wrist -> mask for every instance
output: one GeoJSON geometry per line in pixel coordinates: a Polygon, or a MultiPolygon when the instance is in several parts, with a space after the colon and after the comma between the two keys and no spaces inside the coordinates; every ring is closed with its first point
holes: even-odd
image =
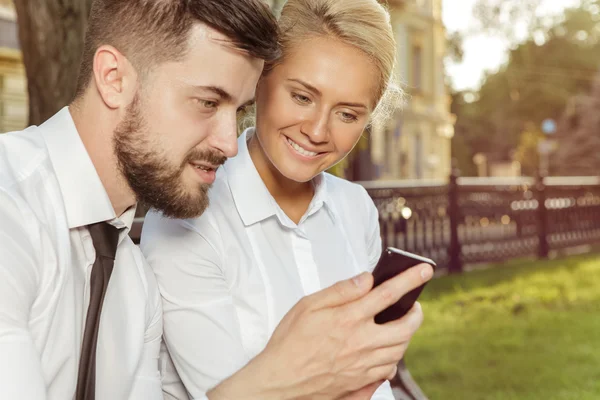
{"type": "MultiPolygon", "coordinates": [[[[296,397],[289,392],[288,388],[277,384],[277,379],[273,379],[272,373],[274,366],[269,364],[262,354],[260,354],[246,365],[246,366],[211,390],[207,394],[208,400],[237,400],[242,398],[245,400],[276,400],[291,399],[296,397]]],[[[277,364],[276,368],[283,368],[277,364]]]]}

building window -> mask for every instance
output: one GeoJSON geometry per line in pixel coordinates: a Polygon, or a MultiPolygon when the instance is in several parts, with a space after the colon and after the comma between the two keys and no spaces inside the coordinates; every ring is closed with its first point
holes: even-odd
{"type": "Polygon", "coordinates": [[[418,93],[422,91],[422,79],[423,57],[423,53],[421,45],[414,45],[412,48],[412,80],[411,85],[414,91],[418,93]]]}
{"type": "Polygon", "coordinates": [[[420,179],[424,178],[423,177],[423,139],[422,134],[419,132],[414,135],[414,162],[415,160],[414,166],[415,178],[420,179]]]}
{"type": "Polygon", "coordinates": [[[2,9],[0,5],[0,47],[3,47],[13,49],[20,49],[18,37],[18,32],[17,25],[15,21],[6,19],[2,14],[2,9]]]}
{"type": "Polygon", "coordinates": [[[428,16],[433,14],[433,5],[432,0],[416,0],[416,4],[419,9],[420,12],[428,16]]]}

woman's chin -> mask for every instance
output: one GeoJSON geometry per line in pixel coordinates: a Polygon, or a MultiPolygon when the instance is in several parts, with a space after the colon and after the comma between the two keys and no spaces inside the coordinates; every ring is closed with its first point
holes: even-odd
{"type": "Polygon", "coordinates": [[[321,171],[313,171],[315,170],[308,171],[290,170],[283,172],[279,169],[283,176],[292,181],[299,183],[303,183],[310,182],[314,178],[319,175],[321,171]]]}

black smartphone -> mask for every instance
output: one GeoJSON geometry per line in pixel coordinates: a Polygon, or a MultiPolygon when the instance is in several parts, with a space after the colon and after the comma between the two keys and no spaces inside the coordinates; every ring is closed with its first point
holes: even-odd
{"type": "MultiPolygon", "coordinates": [[[[436,265],[433,260],[401,250],[389,246],[383,253],[378,263],[373,271],[374,281],[374,287],[375,287],[412,267],[422,263],[429,264],[435,269],[436,265]]],[[[401,318],[411,309],[425,286],[425,283],[419,287],[406,294],[396,303],[375,316],[375,322],[381,324],[401,318]]]]}

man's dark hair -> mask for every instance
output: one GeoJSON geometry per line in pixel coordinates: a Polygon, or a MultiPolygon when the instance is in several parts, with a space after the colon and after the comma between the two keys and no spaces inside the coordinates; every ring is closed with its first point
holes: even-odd
{"type": "Polygon", "coordinates": [[[277,21],[263,0],[94,0],[91,9],[77,86],[76,98],[84,93],[92,78],[93,61],[96,50],[103,45],[111,45],[124,54],[140,73],[159,63],[179,60],[184,57],[188,48],[188,40],[191,29],[195,23],[202,23],[218,31],[228,37],[230,41],[229,45],[246,52],[252,56],[270,62],[279,56],[277,21]]]}

